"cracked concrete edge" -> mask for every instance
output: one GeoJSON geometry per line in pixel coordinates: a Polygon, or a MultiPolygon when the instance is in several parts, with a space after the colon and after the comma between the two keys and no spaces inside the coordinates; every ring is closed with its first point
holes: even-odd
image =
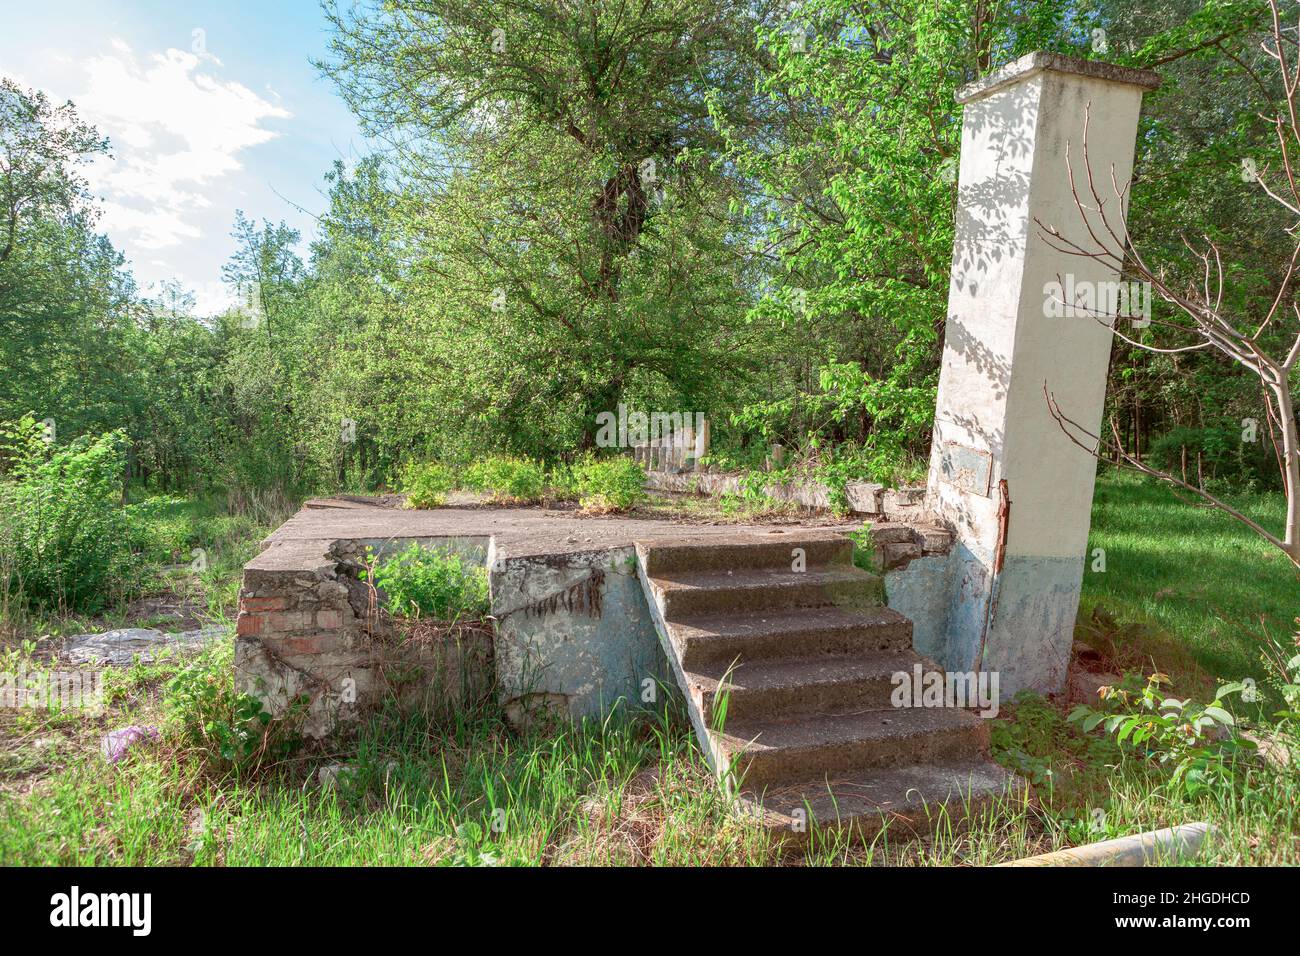
{"type": "Polygon", "coordinates": [[[1154,90],[1161,85],[1161,77],[1152,71],[1127,67],[1103,61],[1081,59],[1043,51],[1036,51],[1025,55],[994,72],[959,89],[955,98],[957,103],[964,105],[992,94],[1006,87],[1043,72],[1058,72],[1139,87],[1144,90],[1154,90]]]}

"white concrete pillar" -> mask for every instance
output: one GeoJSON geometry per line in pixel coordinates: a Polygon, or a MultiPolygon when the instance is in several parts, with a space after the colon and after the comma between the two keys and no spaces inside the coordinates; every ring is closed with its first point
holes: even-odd
{"type": "Polygon", "coordinates": [[[1075,289],[1116,280],[1114,272],[1095,261],[1055,250],[1045,241],[1043,226],[1085,244],[1090,240],[1071,191],[1070,167],[1083,202],[1093,207],[1084,160],[1085,115],[1089,164],[1111,225],[1121,226],[1125,211],[1112,186],[1112,175],[1123,191],[1130,178],[1141,95],[1159,84],[1155,74],[1036,52],[961,90],[957,100],[964,105],[957,217],[947,323],[926,503],[956,528],[956,568],[946,650],[949,670],[998,670],[1002,692],[1057,690],[1065,679],[1083,570],[1096,468],[1096,459],[1070,442],[1047,411],[1044,383],[1068,416],[1094,432],[1101,420],[1112,335],[1094,316],[1051,317],[1049,282],[1073,280],[1075,289]],[[1010,503],[1003,520],[999,515],[1003,486],[1010,503]]]}

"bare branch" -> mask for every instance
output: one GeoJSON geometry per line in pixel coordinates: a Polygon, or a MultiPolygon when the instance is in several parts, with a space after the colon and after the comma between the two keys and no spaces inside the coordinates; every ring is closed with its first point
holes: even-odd
{"type": "Polygon", "coordinates": [[[1171,474],[1154,468],[1134,457],[1117,441],[1105,443],[1099,435],[1094,434],[1064,414],[1045,380],[1043,390],[1050,414],[1070,441],[1077,446],[1102,461],[1112,460],[1132,469],[1195,494],[1213,507],[1222,511],[1245,525],[1268,542],[1284,552],[1293,563],[1300,569],[1300,559],[1290,553],[1282,540],[1250,518],[1214,495],[1171,474]],[[1100,453],[1104,445],[1113,457],[1109,458],[1100,453]],[[1090,446],[1080,439],[1079,434],[1092,441],[1090,446]]]}

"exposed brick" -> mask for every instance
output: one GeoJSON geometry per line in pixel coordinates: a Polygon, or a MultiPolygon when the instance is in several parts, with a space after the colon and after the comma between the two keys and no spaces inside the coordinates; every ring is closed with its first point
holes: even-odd
{"type": "Polygon", "coordinates": [[[265,618],[261,615],[249,613],[242,613],[238,616],[236,632],[239,635],[256,635],[261,633],[264,625],[265,618]]]}
{"type": "Polygon", "coordinates": [[[316,612],[316,622],[317,626],[323,629],[336,629],[341,627],[343,623],[343,617],[341,612],[337,610],[320,610],[316,612]]]}
{"type": "Polygon", "coordinates": [[[298,654],[313,655],[321,653],[322,647],[322,635],[309,635],[284,638],[280,643],[283,652],[290,654],[298,654]]]}
{"type": "Polygon", "coordinates": [[[242,597],[240,604],[241,610],[249,612],[276,611],[284,610],[287,606],[287,599],[283,596],[272,596],[268,597],[242,597]]]}
{"type": "Polygon", "coordinates": [[[267,629],[278,632],[283,632],[306,629],[311,626],[311,614],[299,611],[272,613],[267,616],[266,625],[267,629]]]}

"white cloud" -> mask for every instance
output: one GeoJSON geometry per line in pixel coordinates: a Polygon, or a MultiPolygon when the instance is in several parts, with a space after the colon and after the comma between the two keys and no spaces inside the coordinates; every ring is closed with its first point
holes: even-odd
{"type": "Polygon", "coordinates": [[[262,125],[266,120],[290,118],[290,112],[237,82],[220,80],[207,71],[221,63],[208,54],[171,49],[139,59],[124,41],[113,38],[110,51],[81,61],[86,89],[71,96],[83,117],[111,139],[114,157],[97,161],[89,175],[93,188],[105,198],[103,225],[118,242],[137,250],[160,250],[201,236],[195,215],[210,205],[202,190],[242,169],[239,154],[278,135],[262,125]]]}

